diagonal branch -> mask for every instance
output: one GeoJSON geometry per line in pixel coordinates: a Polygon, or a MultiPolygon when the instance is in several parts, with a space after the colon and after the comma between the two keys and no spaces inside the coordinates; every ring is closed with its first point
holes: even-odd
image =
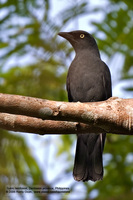
{"type": "MultiPolygon", "coordinates": [[[[73,133],[77,133],[83,125],[84,132],[89,131],[98,133],[102,132],[121,134],[133,134],[133,99],[128,99],[110,98],[109,100],[98,102],[84,103],[76,102],[78,103],[61,102],[45,100],[35,98],[16,95],[0,94],[0,112],[21,115],[29,116],[36,121],[40,119],[35,118],[38,118],[50,120],[57,120],[58,122],[52,121],[54,122],[49,122],[49,129],[50,131],[50,125],[56,123],[56,129],[54,129],[54,133],[61,133],[61,129],[64,127],[67,122],[60,122],[63,121],[69,121],[69,125],[73,123],[70,122],[77,122],[84,123],[84,125],[76,123],[72,125],[76,127],[73,133]],[[89,127],[85,125],[87,123],[89,127]],[[85,126],[87,127],[85,131],[85,126]],[[57,126],[58,123],[58,128],[57,126]]],[[[42,127],[50,133],[46,127],[46,121],[39,120],[45,123],[42,127]]],[[[43,134],[38,132],[37,131],[37,127],[36,129],[36,133],[43,134]]],[[[36,123],[33,120],[32,123],[36,123]]],[[[21,131],[23,131],[22,129],[21,127],[21,131]]],[[[19,117],[22,118],[22,116],[19,117]]],[[[26,127],[26,122],[25,125],[26,127]]]]}

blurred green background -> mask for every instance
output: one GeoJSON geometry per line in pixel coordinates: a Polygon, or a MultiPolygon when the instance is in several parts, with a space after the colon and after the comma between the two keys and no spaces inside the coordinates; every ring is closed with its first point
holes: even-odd
{"type": "MultiPolygon", "coordinates": [[[[1,0],[0,5],[0,58],[0,93],[16,94],[56,100],[67,101],[67,97],[65,89],[66,78],[68,67],[74,55],[72,47],[64,40],[58,37],[57,33],[61,31],[67,31],[79,29],[83,29],[93,34],[97,41],[102,57],[110,68],[112,76],[114,95],[126,98],[133,98],[133,3],[129,0],[120,1],[114,0],[88,1],[82,0],[69,1],[71,0],[58,0],[54,1],[46,0],[1,0]]],[[[29,199],[43,200],[70,199],[81,199],[118,200],[133,199],[133,136],[128,136],[108,135],[107,138],[104,153],[104,168],[105,172],[103,181],[82,183],[73,180],[72,175],[76,136],[75,135],[49,136],[39,136],[30,134],[16,133],[11,133],[0,129],[0,198],[6,200],[13,199],[29,199]],[[70,194],[45,194],[42,196],[18,194],[13,194],[5,195],[6,186],[27,186],[70,187],[70,194]]]]}

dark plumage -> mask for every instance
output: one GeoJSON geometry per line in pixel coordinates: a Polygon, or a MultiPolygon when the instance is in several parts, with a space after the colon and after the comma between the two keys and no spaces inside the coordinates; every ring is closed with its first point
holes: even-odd
{"type": "MultiPolygon", "coordinates": [[[[106,64],[101,60],[99,51],[95,40],[92,35],[84,31],[77,30],[79,31],[65,32],[60,32],[59,35],[63,37],[69,41],[73,47],[76,53],[76,55],[70,66],[67,77],[67,86],[68,98],[70,102],[78,102],[76,101],[85,102],[91,102],[102,101],[107,99],[112,96],[111,85],[111,77],[110,72],[106,64]]],[[[79,134],[77,139],[77,143],[75,161],[74,165],[73,174],[74,178],[78,181],[83,180],[81,181],[86,181],[90,180],[95,181],[99,180],[103,178],[103,167],[102,156],[106,134],[101,134],[103,133],[97,135],[93,133],[89,134],[79,134]]]]}

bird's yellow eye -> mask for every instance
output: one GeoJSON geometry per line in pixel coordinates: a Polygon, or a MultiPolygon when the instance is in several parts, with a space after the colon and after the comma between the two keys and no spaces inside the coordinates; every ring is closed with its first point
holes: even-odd
{"type": "Polygon", "coordinates": [[[84,34],[80,34],[80,38],[84,38],[86,36],[84,34]]]}

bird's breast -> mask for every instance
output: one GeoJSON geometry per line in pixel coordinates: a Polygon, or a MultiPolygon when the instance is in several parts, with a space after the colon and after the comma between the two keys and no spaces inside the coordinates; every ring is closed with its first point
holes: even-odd
{"type": "Polygon", "coordinates": [[[102,73],[100,72],[97,66],[90,66],[83,62],[82,63],[77,61],[76,62],[74,61],[71,65],[69,69],[68,75],[67,77],[69,85],[71,96],[74,102],[78,101],[82,102],[99,101],[104,100],[106,95],[105,94],[103,83],[102,73]]]}

